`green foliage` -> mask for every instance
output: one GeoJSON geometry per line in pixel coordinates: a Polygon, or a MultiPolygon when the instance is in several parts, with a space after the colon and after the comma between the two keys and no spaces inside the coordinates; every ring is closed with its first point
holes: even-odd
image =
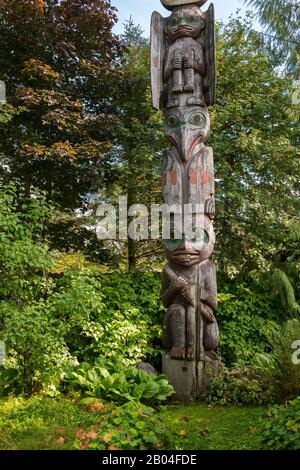
{"type": "Polygon", "coordinates": [[[16,390],[17,379],[18,375],[18,370],[15,368],[9,368],[5,367],[2,365],[0,365],[0,397],[2,397],[6,395],[11,392],[16,390]]]}
{"type": "Polygon", "coordinates": [[[265,283],[267,273],[272,272],[274,266],[280,266],[291,258],[293,250],[286,240],[291,221],[299,220],[299,202],[298,192],[300,168],[297,115],[291,112],[291,101],[292,87],[291,80],[283,74],[278,74],[273,57],[265,50],[256,34],[249,37],[248,31],[253,25],[251,18],[244,20],[235,18],[219,28],[218,36],[217,53],[218,71],[218,97],[216,105],[211,109],[212,125],[212,136],[210,143],[214,150],[217,181],[216,206],[216,257],[220,272],[225,273],[231,278],[249,284],[249,279],[258,279],[261,283],[265,283]]]}
{"type": "Polygon", "coordinates": [[[164,375],[148,374],[144,371],[132,366],[128,366],[116,359],[110,361],[101,359],[97,359],[93,366],[87,363],[83,363],[66,374],[64,378],[68,385],[68,389],[73,389],[82,391],[87,396],[109,400],[116,403],[123,403],[129,401],[142,402],[148,404],[158,404],[165,400],[175,392],[169,384],[167,379],[164,375]]]}
{"type": "Polygon", "coordinates": [[[18,183],[12,183],[6,186],[0,183],[0,296],[0,300],[14,302],[19,305],[25,302],[36,299],[47,292],[47,282],[44,276],[51,265],[51,259],[48,253],[48,247],[43,238],[43,232],[52,216],[53,208],[47,204],[45,196],[37,191],[31,201],[25,199],[18,183]]]}
{"type": "Polygon", "coordinates": [[[274,304],[268,295],[253,291],[243,286],[237,286],[232,293],[219,293],[219,307],[217,312],[217,316],[221,335],[220,349],[223,360],[228,366],[238,362],[245,363],[251,363],[254,354],[258,352],[263,352],[268,344],[268,333],[274,322],[269,320],[277,317],[274,304]]]}
{"type": "Polygon", "coordinates": [[[111,406],[102,406],[100,411],[94,412],[81,406],[77,401],[70,397],[57,399],[36,395],[29,398],[15,397],[10,396],[4,400],[0,400],[0,450],[11,450],[15,449],[26,450],[71,450],[79,427],[82,426],[86,429],[94,429],[107,423],[111,410],[111,406]]]}
{"type": "Polygon", "coordinates": [[[238,406],[256,406],[274,402],[274,392],[269,382],[261,372],[253,367],[238,366],[229,370],[224,367],[219,371],[217,375],[212,376],[209,385],[206,398],[206,403],[217,405],[227,406],[231,405],[238,406]]]}
{"type": "Polygon", "coordinates": [[[51,258],[48,252],[48,247],[43,238],[43,232],[52,215],[52,207],[47,204],[44,196],[39,193],[35,194],[31,201],[26,199],[18,183],[0,187],[0,337],[5,343],[8,356],[8,365],[1,372],[1,380],[5,382],[2,389],[2,393],[10,391],[13,387],[18,391],[23,390],[29,394],[38,383],[47,384],[52,376],[59,374],[59,365],[65,366],[71,362],[63,340],[63,321],[52,318],[43,297],[51,292],[51,284],[48,280],[46,274],[51,265],[51,258]],[[11,367],[18,368],[18,377],[12,371],[11,367]]]}
{"type": "Polygon", "coordinates": [[[14,108],[15,107],[11,105],[1,104],[0,102],[0,126],[4,127],[8,125],[12,121],[15,116],[17,116],[25,110],[25,108],[24,107],[14,108]]]}
{"type": "MultiPolygon", "coordinates": [[[[119,102],[120,112],[116,123],[117,137],[116,144],[110,152],[110,162],[115,182],[105,190],[107,199],[116,203],[119,195],[126,195],[128,199],[128,206],[135,204],[145,204],[150,212],[150,204],[155,203],[160,204],[162,200],[161,191],[161,174],[159,162],[163,150],[166,146],[164,135],[162,114],[155,111],[152,106],[150,87],[150,61],[149,46],[145,45],[138,26],[137,28],[129,20],[122,40],[129,45],[124,62],[122,79],[119,84],[119,102]],[[116,165],[116,158],[120,164],[116,165]]],[[[163,251],[160,241],[147,240],[134,241],[129,238],[127,243],[122,247],[130,270],[145,263],[149,266],[149,259],[156,260],[163,251]]],[[[128,224],[133,219],[128,218],[128,224]]]]}
{"type": "MultiPolygon", "coordinates": [[[[112,422],[121,415],[125,423],[124,411],[115,407],[99,404],[86,407],[79,404],[75,397],[70,395],[66,398],[62,397],[55,399],[42,396],[33,396],[28,399],[9,397],[4,400],[0,398],[0,450],[71,450],[75,448],[90,448],[85,445],[94,445],[92,437],[97,439],[97,448],[109,448],[112,429],[124,427],[112,422]]],[[[158,437],[157,449],[176,450],[247,450],[262,449],[260,438],[258,421],[266,414],[266,408],[228,407],[209,406],[197,403],[186,405],[174,405],[162,408],[160,412],[154,415],[153,427],[147,424],[146,416],[141,418],[146,420],[146,427],[158,437]],[[166,434],[164,429],[166,423],[166,434]]],[[[140,417],[135,419],[133,424],[125,427],[138,430],[139,436],[142,434],[135,426],[140,417]]],[[[137,404],[132,406],[132,410],[144,410],[144,405],[137,404]]],[[[133,421],[131,413],[127,419],[133,421]]],[[[126,409],[131,408],[131,404],[127,404],[126,409]]]]}
{"type": "Polygon", "coordinates": [[[49,298],[47,306],[52,316],[65,320],[67,329],[65,338],[71,352],[80,360],[90,361],[97,357],[110,357],[116,355],[121,357],[129,363],[135,363],[150,356],[152,361],[160,355],[161,349],[158,339],[160,335],[163,312],[159,296],[160,288],[160,276],[150,273],[138,273],[116,272],[108,274],[101,274],[87,270],[83,270],[80,272],[68,271],[63,278],[57,281],[57,286],[53,295],[49,298]]]}
{"type": "Polygon", "coordinates": [[[289,402],[287,406],[276,406],[271,409],[268,414],[269,418],[267,423],[263,425],[263,429],[261,437],[264,445],[268,448],[274,450],[300,450],[300,396],[292,401],[289,402]]]}
{"type": "Polygon", "coordinates": [[[25,306],[21,309],[8,303],[2,302],[0,308],[1,319],[3,317],[3,331],[1,335],[6,344],[7,350],[10,355],[9,361],[17,366],[19,370],[18,379],[18,385],[24,392],[30,394],[33,390],[38,391],[40,387],[50,385],[59,380],[60,373],[68,366],[74,364],[74,360],[70,355],[65,343],[64,338],[65,327],[62,321],[51,317],[50,313],[47,309],[44,301],[40,300],[39,302],[31,303],[25,306]]]}
{"type": "Polygon", "coordinates": [[[289,1],[283,0],[244,0],[244,2],[255,7],[262,25],[266,27],[266,35],[262,34],[264,41],[275,49],[276,53],[280,52],[282,61],[286,63],[287,67],[292,71],[296,71],[299,66],[299,42],[300,38],[299,21],[299,2],[293,0],[289,1]]]}
{"type": "Polygon", "coordinates": [[[275,387],[278,399],[283,401],[298,396],[300,392],[300,369],[299,365],[294,364],[292,360],[292,355],[294,351],[292,348],[293,343],[300,340],[300,321],[296,319],[288,321],[281,326],[275,325],[269,330],[269,342],[271,350],[269,353],[263,353],[259,354],[254,357],[253,364],[261,370],[269,378],[269,382],[275,387]]]}
{"type": "Polygon", "coordinates": [[[167,434],[164,422],[158,413],[154,409],[138,403],[134,403],[130,402],[121,407],[116,408],[111,414],[110,420],[106,428],[101,430],[101,433],[87,433],[82,430],[77,434],[78,438],[74,444],[76,449],[105,450],[148,450],[160,448],[167,442],[167,434]]]}
{"type": "Polygon", "coordinates": [[[273,275],[273,280],[275,291],[280,295],[282,303],[285,309],[289,314],[291,316],[300,316],[300,306],[295,297],[295,292],[290,280],[287,276],[283,271],[279,269],[275,269],[273,275]]]}

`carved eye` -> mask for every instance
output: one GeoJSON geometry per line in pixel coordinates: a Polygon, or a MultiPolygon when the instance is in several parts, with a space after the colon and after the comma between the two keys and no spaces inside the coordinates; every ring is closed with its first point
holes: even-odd
{"type": "Polygon", "coordinates": [[[170,26],[176,26],[180,23],[179,22],[178,18],[174,17],[172,18],[171,18],[169,22],[170,26]]]}
{"type": "Polygon", "coordinates": [[[180,123],[180,122],[179,118],[175,115],[169,115],[171,116],[167,117],[166,122],[167,126],[171,127],[172,128],[173,128],[179,125],[180,123]]]}
{"type": "Polygon", "coordinates": [[[197,112],[192,114],[191,114],[189,118],[189,123],[200,128],[201,128],[205,127],[206,123],[206,118],[204,114],[199,112],[197,112]]]}
{"type": "Polygon", "coordinates": [[[194,236],[190,237],[192,243],[194,248],[197,249],[197,248],[200,250],[208,244],[210,240],[209,234],[206,230],[202,229],[196,228],[194,234],[194,236]]]}
{"type": "Polygon", "coordinates": [[[198,17],[194,16],[189,16],[188,18],[187,16],[187,21],[190,23],[197,23],[198,21],[198,17]]]}

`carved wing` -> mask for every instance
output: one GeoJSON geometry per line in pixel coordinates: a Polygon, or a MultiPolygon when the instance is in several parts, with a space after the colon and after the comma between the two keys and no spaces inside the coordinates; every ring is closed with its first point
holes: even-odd
{"type": "Polygon", "coordinates": [[[154,108],[158,110],[160,109],[160,102],[163,89],[163,70],[164,48],[164,19],[159,13],[155,11],[152,15],[151,22],[151,80],[152,102],[154,108]]]}
{"type": "Polygon", "coordinates": [[[176,151],[173,149],[171,149],[166,151],[164,159],[163,184],[163,188],[162,191],[165,204],[177,204],[182,205],[182,195],[183,191],[182,184],[182,167],[178,161],[176,157],[176,151]]]}
{"type": "Polygon", "coordinates": [[[206,88],[205,95],[205,99],[207,106],[213,105],[216,101],[216,48],[215,25],[215,18],[214,5],[211,3],[206,13],[206,69],[205,88],[206,88]]]}
{"type": "Polygon", "coordinates": [[[214,164],[213,149],[210,147],[206,147],[199,153],[195,154],[190,162],[188,172],[188,203],[196,203],[205,205],[206,200],[215,192],[214,177],[214,164]]]}

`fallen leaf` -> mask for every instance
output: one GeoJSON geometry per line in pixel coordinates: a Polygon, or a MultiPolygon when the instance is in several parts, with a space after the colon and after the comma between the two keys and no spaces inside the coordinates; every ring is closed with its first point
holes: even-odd
{"type": "Polygon", "coordinates": [[[87,411],[94,413],[98,413],[105,412],[107,411],[107,405],[106,407],[103,403],[95,401],[89,405],[88,404],[87,411]]]}
{"type": "Polygon", "coordinates": [[[180,419],[181,421],[188,422],[190,421],[190,418],[186,416],[182,416],[180,419]]]}
{"type": "Polygon", "coordinates": [[[84,441],[81,445],[81,449],[87,449],[89,446],[89,442],[88,441],[84,441]]]}
{"type": "Polygon", "coordinates": [[[93,432],[95,431],[91,431],[87,433],[86,434],[86,438],[93,439],[97,439],[98,437],[97,433],[93,432]]]}
{"type": "Polygon", "coordinates": [[[113,445],[110,445],[108,448],[108,450],[122,450],[118,448],[113,445]]]}
{"type": "Polygon", "coordinates": [[[209,434],[209,430],[207,429],[205,429],[201,431],[201,433],[203,436],[207,436],[209,434]]]}
{"type": "Polygon", "coordinates": [[[55,445],[56,444],[59,445],[63,445],[65,443],[65,439],[62,437],[60,437],[54,440],[55,445]]]}
{"type": "Polygon", "coordinates": [[[76,438],[80,440],[81,440],[85,439],[85,435],[86,436],[84,432],[84,429],[83,428],[79,428],[75,435],[76,438]]]}
{"type": "Polygon", "coordinates": [[[109,443],[111,441],[112,437],[112,433],[110,432],[109,432],[105,434],[103,438],[103,440],[105,443],[109,443]]]}
{"type": "Polygon", "coordinates": [[[187,437],[188,435],[188,431],[186,430],[181,430],[179,434],[181,437],[187,437]]]}

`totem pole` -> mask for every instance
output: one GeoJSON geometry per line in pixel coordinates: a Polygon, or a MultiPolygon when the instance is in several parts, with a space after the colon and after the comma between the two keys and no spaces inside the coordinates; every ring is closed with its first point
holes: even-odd
{"type": "Polygon", "coordinates": [[[163,328],[163,343],[169,352],[163,358],[163,372],[167,374],[176,392],[176,398],[182,402],[203,397],[207,381],[207,371],[217,369],[219,361],[216,351],[219,341],[219,332],[214,312],[217,307],[216,269],[210,258],[213,252],[215,240],[213,224],[215,210],[213,149],[204,145],[210,133],[210,119],[207,107],[215,103],[216,77],[214,7],[212,3],[205,13],[200,8],[207,0],[161,0],[162,4],[173,13],[167,18],[163,18],[157,11],[153,13],[151,23],[151,79],[153,107],[164,111],[166,135],[172,146],[164,155],[163,184],[163,197],[166,205],[192,206],[191,223],[196,219],[202,221],[201,230],[184,232],[178,239],[175,235],[165,242],[165,249],[168,262],[163,271],[163,301],[166,311],[163,328]]]}

